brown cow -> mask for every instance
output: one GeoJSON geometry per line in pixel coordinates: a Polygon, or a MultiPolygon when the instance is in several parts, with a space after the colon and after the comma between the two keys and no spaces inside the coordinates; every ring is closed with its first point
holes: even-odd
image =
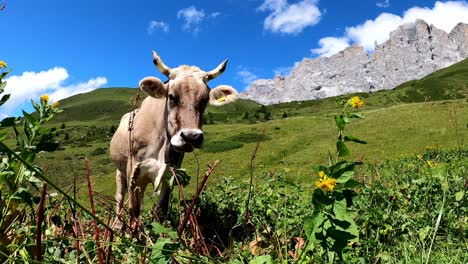
{"type": "Polygon", "coordinates": [[[226,68],[227,60],[211,71],[205,72],[194,66],[183,65],[173,69],[166,66],[157,54],[153,50],[153,61],[160,72],[170,79],[164,83],[156,77],[146,77],[140,81],[138,88],[150,95],[142,103],[140,108],[135,111],[132,134],[132,155],[130,155],[129,132],[128,126],[132,113],[125,114],[122,118],[120,124],[111,141],[110,150],[111,157],[117,167],[116,176],[117,185],[115,198],[117,214],[122,210],[125,193],[129,191],[131,217],[137,219],[140,213],[144,192],[147,185],[151,183],[155,192],[160,186],[160,195],[157,206],[167,213],[170,188],[164,175],[170,166],[178,168],[181,164],[185,152],[190,152],[202,145],[204,138],[202,127],[203,113],[208,103],[217,106],[231,102],[237,99],[237,93],[231,86],[223,85],[210,89],[206,83],[219,76],[226,68]]]}

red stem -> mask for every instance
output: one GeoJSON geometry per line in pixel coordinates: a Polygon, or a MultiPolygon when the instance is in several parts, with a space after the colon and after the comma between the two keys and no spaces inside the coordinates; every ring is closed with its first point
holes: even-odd
{"type": "Polygon", "coordinates": [[[37,214],[37,223],[36,244],[36,257],[39,262],[43,261],[42,260],[41,239],[42,241],[42,223],[44,216],[44,206],[46,194],[47,184],[47,182],[44,182],[42,188],[41,192],[41,196],[37,214]]]}
{"type": "Polygon", "coordinates": [[[208,179],[212,172],[219,162],[219,160],[216,160],[210,167],[205,174],[200,185],[197,190],[197,191],[192,200],[190,207],[185,210],[185,215],[183,220],[181,224],[179,225],[178,230],[178,234],[180,235],[185,227],[190,216],[194,206],[198,198],[208,179]]]}
{"type": "MultiPolygon", "coordinates": [[[[93,195],[89,171],[89,161],[86,157],[86,173],[87,183],[89,194],[91,207],[91,211],[94,216],[96,216],[96,212],[95,211],[93,195]]],[[[93,220],[95,233],[96,245],[98,250],[99,264],[103,264],[103,257],[102,250],[100,246],[99,230],[98,228],[96,219],[93,220]]]]}

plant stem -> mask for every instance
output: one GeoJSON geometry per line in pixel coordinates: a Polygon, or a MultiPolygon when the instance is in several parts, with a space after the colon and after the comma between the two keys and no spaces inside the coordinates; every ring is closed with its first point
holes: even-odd
{"type": "Polygon", "coordinates": [[[40,202],[38,207],[37,216],[37,222],[36,243],[36,257],[38,261],[42,261],[42,251],[41,246],[42,240],[41,242],[42,236],[42,223],[44,216],[44,206],[47,186],[47,182],[44,182],[42,187],[41,194],[40,202]]]}
{"type": "MultiPolygon", "coordinates": [[[[90,202],[92,213],[94,216],[96,214],[94,204],[93,194],[92,190],[90,177],[89,170],[89,161],[86,157],[86,173],[87,183],[89,194],[90,202]]],[[[100,246],[100,241],[99,230],[98,228],[96,219],[95,218],[93,222],[94,224],[95,236],[97,249],[98,251],[99,264],[103,264],[103,257],[102,250],[100,246]]]]}

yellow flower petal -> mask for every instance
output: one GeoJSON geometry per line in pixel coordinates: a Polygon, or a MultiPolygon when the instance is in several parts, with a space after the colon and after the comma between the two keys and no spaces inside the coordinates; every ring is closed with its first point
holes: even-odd
{"type": "Polygon", "coordinates": [[[0,68],[7,68],[7,63],[3,61],[0,61],[0,68]]]}
{"type": "Polygon", "coordinates": [[[363,106],[364,104],[364,103],[358,96],[354,96],[356,97],[352,97],[349,101],[349,105],[350,103],[351,107],[355,108],[359,108],[363,106]]]}
{"type": "Polygon", "coordinates": [[[56,102],[51,105],[51,107],[52,109],[56,109],[60,104],[58,101],[56,102]]]}
{"type": "Polygon", "coordinates": [[[332,178],[328,178],[325,174],[325,176],[317,182],[316,183],[316,187],[321,189],[324,191],[329,192],[333,192],[334,188],[336,185],[336,179],[332,178]]]}
{"type": "Polygon", "coordinates": [[[41,96],[40,99],[42,101],[46,104],[48,103],[49,99],[48,95],[46,94],[45,94],[41,96]]]}
{"type": "Polygon", "coordinates": [[[323,177],[327,175],[323,172],[325,171],[320,171],[319,174],[320,179],[321,179],[325,178],[323,177]]]}

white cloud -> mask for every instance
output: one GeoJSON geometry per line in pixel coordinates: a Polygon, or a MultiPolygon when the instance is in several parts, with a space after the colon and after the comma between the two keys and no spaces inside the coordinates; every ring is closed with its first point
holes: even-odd
{"type": "Polygon", "coordinates": [[[322,47],[314,49],[311,49],[311,53],[329,57],[344,49],[349,46],[349,41],[346,37],[341,38],[333,37],[327,37],[319,40],[319,45],[322,47]]]}
{"type": "Polygon", "coordinates": [[[271,12],[264,21],[264,29],[277,33],[292,34],[297,34],[303,31],[303,29],[309,26],[312,26],[318,23],[321,17],[321,13],[317,5],[318,1],[314,0],[304,0],[290,5],[287,0],[265,0],[258,10],[263,11],[269,11],[271,12]]]}
{"type": "Polygon", "coordinates": [[[182,27],[183,30],[189,32],[196,34],[200,31],[200,25],[202,21],[203,21],[205,17],[205,13],[203,9],[197,10],[196,6],[192,6],[185,8],[178,11],[177,16],[178,19],[183,19],[184,23],[182,27]]]}
{"type": "Polygon", "coordinates": [[[150,20],[147,30],[148,34],[152,34],[158,29],[159,29],[166,33],[169,32],[169,25],[166,23],[162,21],[158,21],[152,20],[151,22],[150,20]]]}
{"type": "Polygon", "coordinates": [[[259,78],[253,73],[241,66],[238,71],[237,73],[237,77],[244,83],[246,84],[250,84],[253,81],[259,78]]]}
{"type": "Polygon", "coordinates": [[[214,12],[210,14],[211,19],[212,18],[216,18],[222,14],[219,12],[214,12]]]}
{"type": "Polygon", "coordinates": [[[373,50],[375,46],[375,42],[381,44],[389,38],[389,33],[394,30],[400,25],[404,23],[404,20],[399,16],[393,14],[387,13],[382,13],[374,20],[368,20],[363,24],[352,27],[346,28],[346,38],[350,39],[351,41],[363,46],[367,50],[373,50]]]}
{"type": "Polygon", "coordinates": [[[362,46],[369,51],[373,51],[375,47],[374,43],[381,44],[387,40],[390,32],[394,30],[399,26],[405,23],[413,22],[417,19],[422,19],[440,29],[449,32],[460,22],[468,23],[468,3],[465,1],[451,1],[443,2],[437,1],[433,8],[425,7],[413,7],[405,11],[402,16],[389,13],[382,13],[373,20],[368,20],[362,24],[354,26],[347,27],[343,36],[338,38],[329,37],[323,38],[319,41],[320,48],[312,49],[313,53],[323,56],[328,56],[334,53],[335,48],[339,42],[338,39],[341,39],[341,43],[347,42],[350,43],[356,43],[362,46]],[[333,39],[335,40],[332,46],[333,39]]]}
{"type": "Polygon", "coordinates": [[[443,2],[437,1],[432,9],[425,7],[414,7],[408,10],[404,13],[403,20],[406,22],[411,22],[419,18],[424,20],[430,24],[432,24],[438,28],[443,30],[449,32],[460,22],[468,23],[468,3],[465,1],[451,1],[443,2]]]}
{"type": "Polygon", "coordinates": [[[98,77],[85,82],[68,85],[64,85],[64,82],[70,77],[66,69],[61,67],[56,67],[46,71],[34,72],[25,72],[20,75],[16,75],[9,77],[5,80],[7,83],[4,93],[11,94],[10,100],[2,106],[0,116],[9,115],[13,113],[17,114],[20,112],[18,108],[29,107],[30,100],[33,99],[37,101],[40,96],[44,94],[48,94],[51,101],[58,101],[62,99],[76,94],[88,92],[101,87],[107,83],[107,79],[104,77],[98,77]]]}
{"type": "Polygon", "coordinates": [[[376,2],[376,6],[382,8],[386,8],[390,6],[390,0],[383,0],[385,1],[380,1],[376,2]]]}

